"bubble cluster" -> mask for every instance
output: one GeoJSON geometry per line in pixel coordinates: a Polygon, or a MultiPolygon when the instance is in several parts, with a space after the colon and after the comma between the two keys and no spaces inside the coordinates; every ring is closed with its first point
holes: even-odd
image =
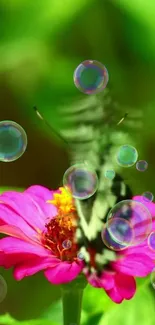
{"type": "Polygon", "coordinates": [[[133,200],[125,200],[116,204],[110,211],[107,218],[107,229],[110,235],[114,241],[122,245],[130,246],[134,246],[139,244],[143,242],[147,238],[151,231],[152,227],[152,217],[149,210],[140,202],[133,200]],[[124,220],[121,224],[120,219],[124,220]]]}
{"type": "Polygon", "coordinates": [[[20,125],[15,122],[11,121],[1,121],[0,124],[0,161],[7,162],[11,162],[16,160],[20,157],[22,156],[26,149],[27,145],[27,136],[24,130],[20,125]]]}
{"type": "Polygon", "coordinates": [[[69,240],[64,240],[62,244],[62,247],[65,249],[70,249],[72,245],[72,242],[69,240]]]}
{"type": "Polygon", "coordinates": [[[114,179],[115,175],[115,171],[113,170],[106,170],[104,174],[105,177],[110,180],[114,179]]]}
{"type": "Polygon", "coordinates": [[[136,168],[137,170],[142,172],[146,171],[148,167],[148,163],[144,160],[139,160],[136,164],[136,168]]]}
{"type": "Polygon", "coordinates": [[[88,198],[92,196],[96,191],[98,187],[98,178],[96,173],[89,165],[83,164],[76,164],[67,169],[67,170],[64,175],[63,180],[63,184],[65,188],[71,191],[73,197],[77,199],[83,200],[88,198]]]}
{"type": "Polygon", "coordinates": [[[155,268],[154,268],[151,274],[151,280],[150,278],[151,282],[153,289],[155,289],[155,268]]]}
{"type": "Polygon", "coordinates": [[[149,248],[153,251],[155,251],[155,231],[153,232],[151,232],[148,238],[148,244],[149,248]]]}
{"type": "Polygon", "coordinates": [[[2,276],[0,274],[0,303],[4,300],[7,294],[7,286],[6,282],[2,276]]]}
{"type": "Polygon", "coordinates": [[[147,191],[143,193],[142,196],[143,200],[146,202],[152,202],[154,198],[153,194],[151,192],[147,191]]]}
{"type": "Polygon", "coordinates": [[[138,158],[138,153],[136,149],[133,146],[129,145],[124,145],[120,147],[116,157],[117,163],[122,167],[129,167],[133,166],[136,162],[138,158]]]}
{"type": "Polygon", "coordinates": [[[89,95],[95,94],[100,92],[103,91],[107,84],[109,79],[108,72],[105,66],[101,63],[95,60],[86,60],[81,63],[76,69],[73,76],[75,86],[82,92],[89,95]]]}

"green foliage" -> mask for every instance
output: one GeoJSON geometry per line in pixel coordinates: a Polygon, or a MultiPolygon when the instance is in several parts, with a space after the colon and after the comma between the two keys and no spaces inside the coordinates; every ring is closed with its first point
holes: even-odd
{"type": "Polygon", "coordinates": [[[0,316],[0,324],[3,325],[60,325],[57,323],[52,321],[35,319],[35,320],[22,321],[18,321],[12,318],[9,314],[5,314],[5,315],[0,316]]]}

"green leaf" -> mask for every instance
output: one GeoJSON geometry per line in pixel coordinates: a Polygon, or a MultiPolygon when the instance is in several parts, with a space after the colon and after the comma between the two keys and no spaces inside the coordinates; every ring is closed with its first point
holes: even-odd
{"type": "Polygon", "coordinates": [[[3,325],[21,325],[19,324],[24,325],[58,325],[62,323],[60,323],[54,322],[50,320],[51,321],[47,320],[41,320],[39,319],[33,320],[19,321],[12,318],[9,314],[5,314],[5,315],[0,316],[0,324],[3,325]]]}
{"type": "Polygon", "coordinates": [[[85,289],[83,301],[83,308],[90,316],[97,314],[101,312],[104,313],[115,305],[115,303],[111,301],[111,300],[107,295],[103,289],[101,289],[95,288],[89,285],[88,285],[86,289],[85,289]]]}
{"type": "Polygon", "coordinates": [[[128,325],[135,324],[135,320],[136,321],[136,325],[153,325],[154,323],[154,311],[155,301],[154,297],[148,287],[144,286],[142,286],[142,288],[138,290],[134,298],[129,301],[125,301],[119,305],[115,304],[115,307],[105,314],[104,314],[99,323],[99,325],[106,325],[113,324],[113,320],[116,324],[123,325],[128,325]]]}

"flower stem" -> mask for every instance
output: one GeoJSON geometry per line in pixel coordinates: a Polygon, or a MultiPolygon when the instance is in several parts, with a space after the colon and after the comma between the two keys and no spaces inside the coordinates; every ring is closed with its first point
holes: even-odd
{"type": "Polygon", "coordinates": [[[62,290],[63,313],[63,325],[80,325],[81,311],[82,303],[83,291],[87,284],[87,282],[84,276],[80,274],[80,276],[70,283],[64,284],[61,286],[62,290]]]}

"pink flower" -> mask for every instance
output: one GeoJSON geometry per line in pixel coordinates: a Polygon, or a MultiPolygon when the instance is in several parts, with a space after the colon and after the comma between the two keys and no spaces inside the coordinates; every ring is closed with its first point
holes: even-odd
{"type": "MultiPolygon", "coordinates": [[[[62,187],[57,191],[51,191],[44,187],[40,186],[31,186],[22,193],[11,191],[3,193],[0,197],[0,232],[10,236],[0,240],[0,265],[6,268],[14,267],[14,276],[16,280],[20,280],[25,277],[33,275],[39,271],[44,270],[44,275],[51,283],[56,284],[66,283],[71,281],[77,277],[84,269],[84,262],[77,258],[78,247],[75,241],[76,222],[78,217],[71,197],[62,187]],[[70,248],[64,247],[64,242],[67,238],[72,244],[70,248]]],[[[126,299],[131,299],[136,291],[136,285],[134,276],[143,277],[151,273],[154,266],[155,254],[150,250],[145,240],[141,245],[121,251],[121,255],[117,253],[118,258],[109,264],[107,269],[103,270],[100,278],[92,275],[86,274],[89,283],[96,287],[102,287],[113,301],[119,303],[126,299]]],[[[155,214],[155,204],[151,203],[145,203],[153,216],[155,214]]],[[[133,199],[139,200],[140,196],[133,199]]]]}

